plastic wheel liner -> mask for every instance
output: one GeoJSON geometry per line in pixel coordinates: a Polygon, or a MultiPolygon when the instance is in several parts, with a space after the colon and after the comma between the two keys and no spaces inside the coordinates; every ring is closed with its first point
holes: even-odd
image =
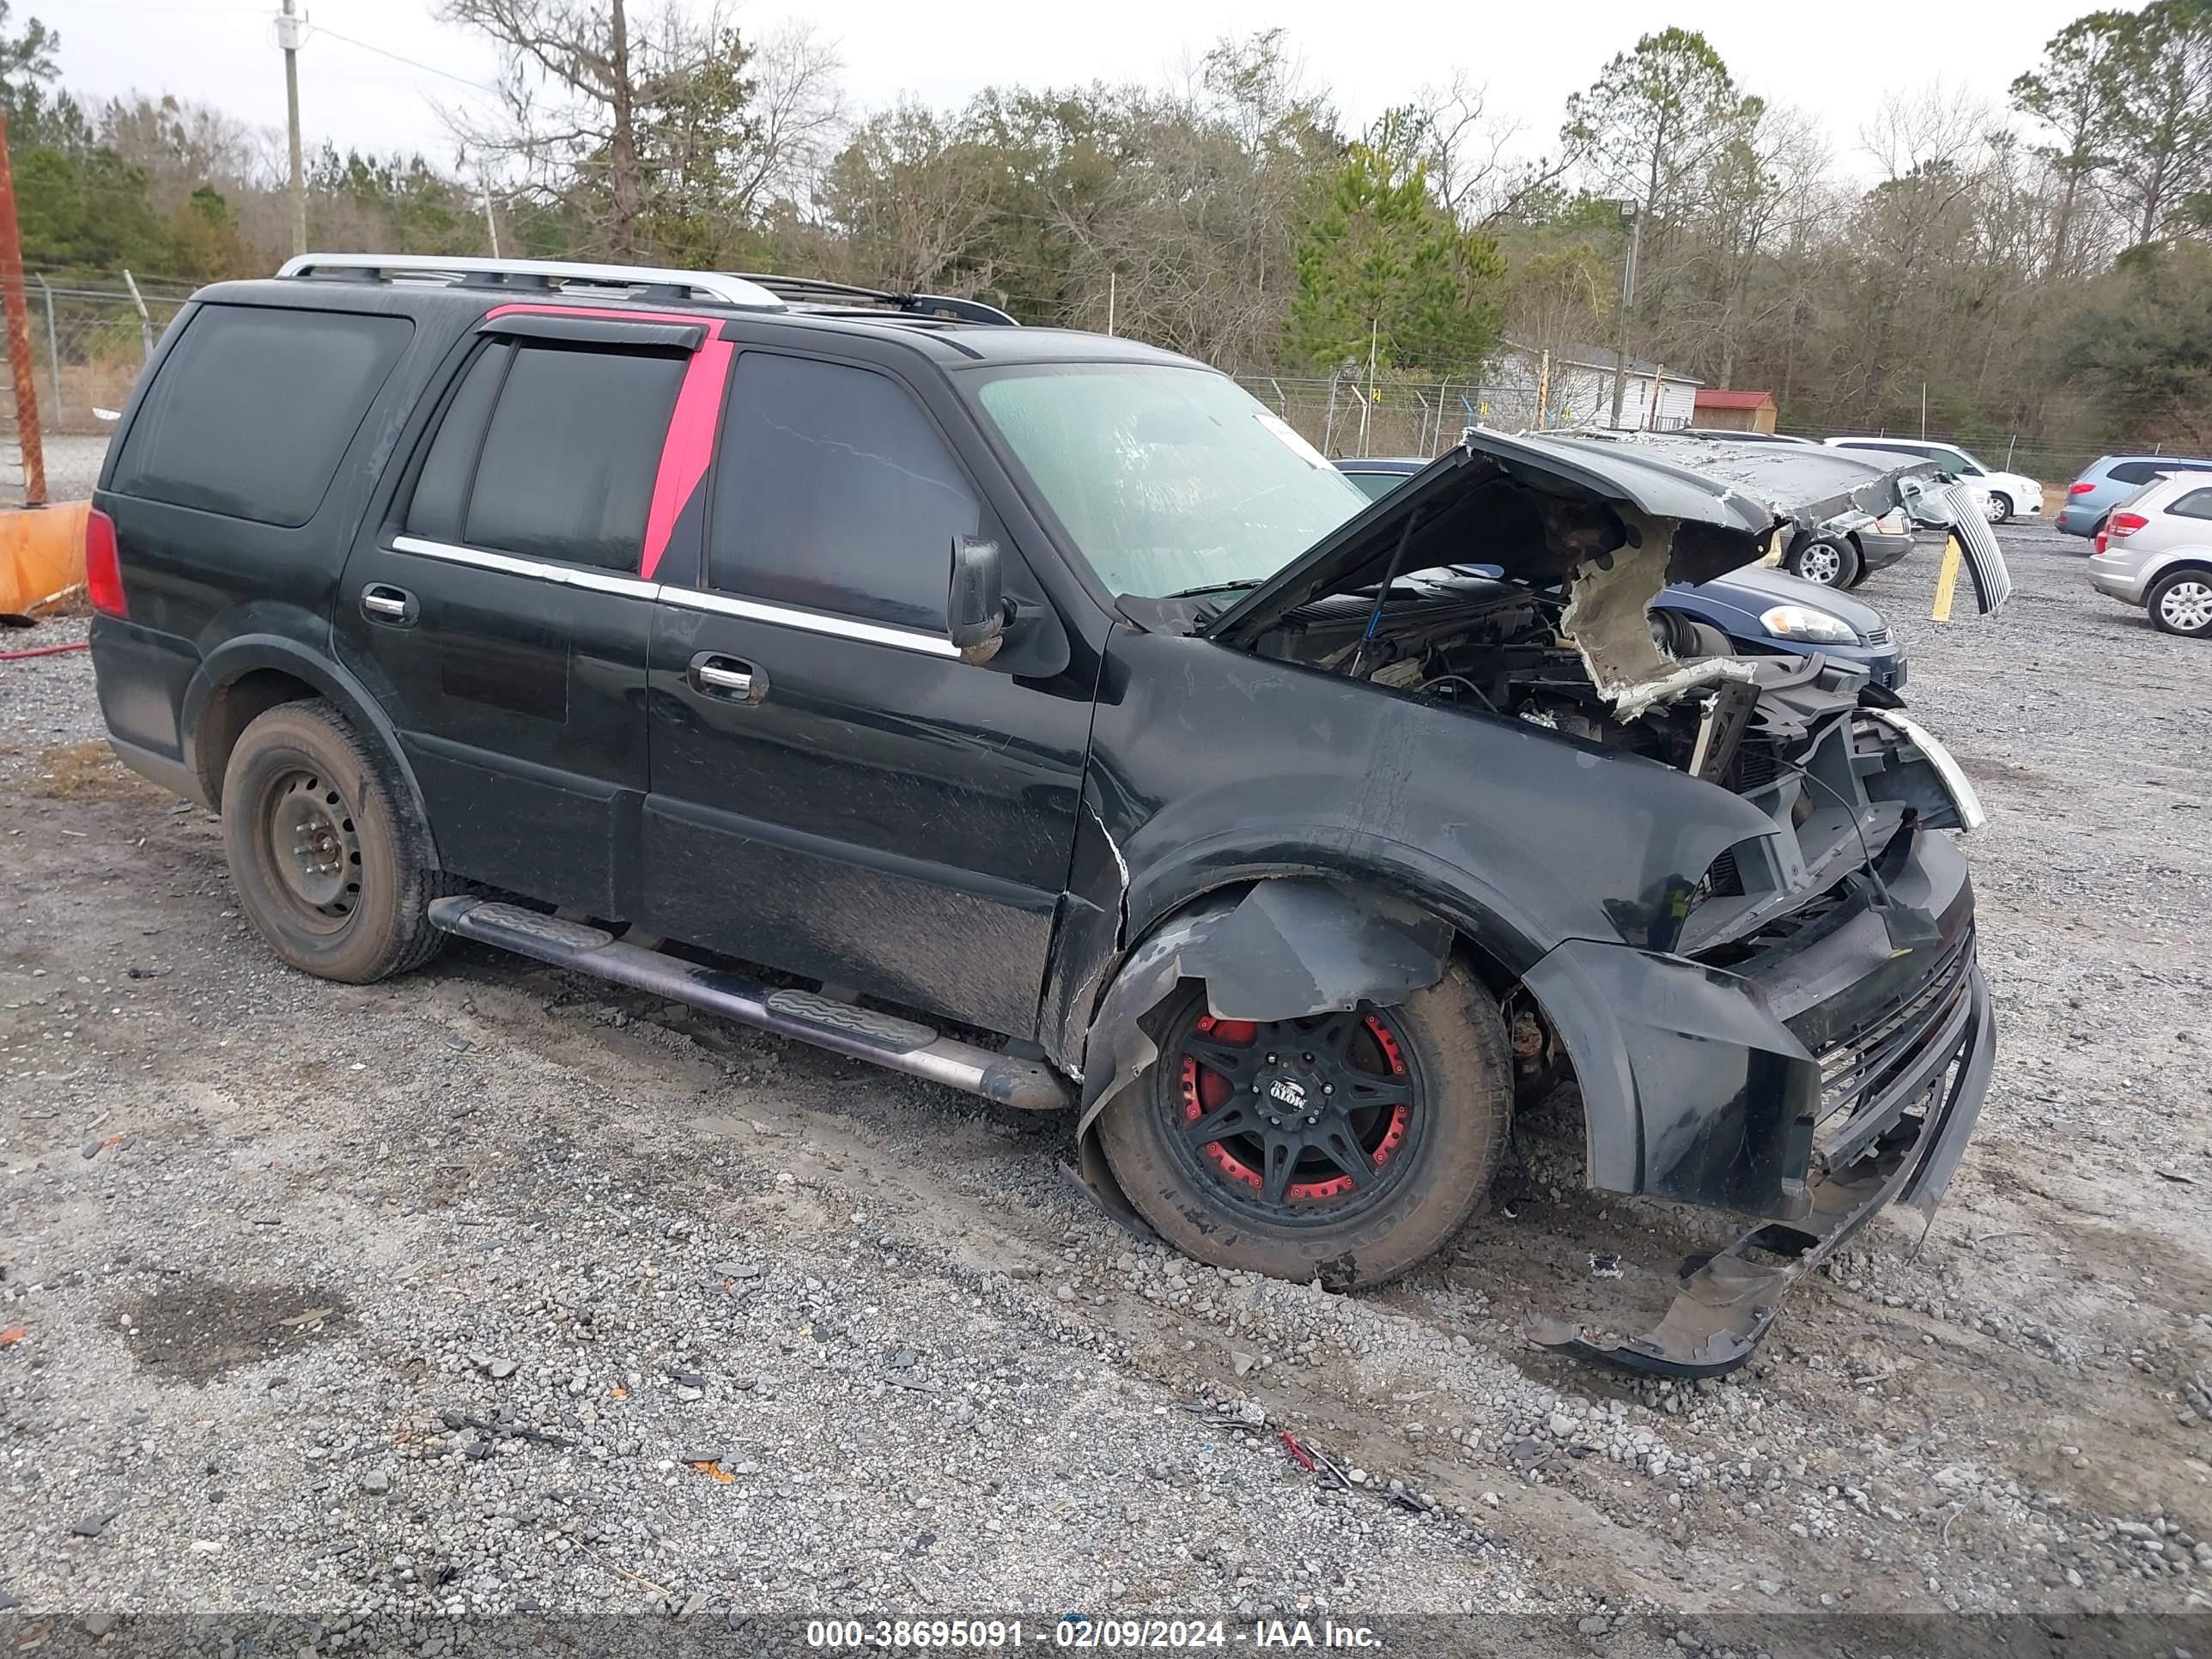
{"type": "Polygon", "coordinates": [[[1616,1338],[1594,1337],[1562,1321],[1531,1314],[1525,1333],[1540,1346],[1625,1370],[1682,1380],[1725,1375],[1747,1361],[1772,1325],[1784,1294],[1893,1200],[1920,1212],[1925,1231],[1972,1135],[1990,1077],[1996,1044],[1987,991],[1978,966],[1970,972],[1969,1010],[1965,1031],[1928,1087],[1920,1111],[1906,1113],[1857,1159],[1811,1185],[1811,1212],[1796,1222],[1765,1224],[1683,1275],[1673,1302],[1657,1324],[1639,1335],[1616,1338]],[[1771,1264],[1751,1260],[1753,1249],[1787,1258],[1771,1264]]]}

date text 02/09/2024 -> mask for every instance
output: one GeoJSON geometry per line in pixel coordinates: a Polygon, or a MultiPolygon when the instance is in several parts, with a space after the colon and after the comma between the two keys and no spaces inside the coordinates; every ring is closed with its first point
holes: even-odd
{"type": "Polygon", "coordinates": [[[805,1629],[806,1646],[820,1650],[991,1650],[1032,1645],[1118,1650],[1219,1649],[1233,1644],[1260,1649],[1324,1648],[1358,1650],[1377,1650],[1382,1644],[1370,1627],[1328,1620],[1257,1620],[1248,1628],[1230,1626],[1224,1620],[1139,1618],[1115,1619],[1069,1614],[1048,1626],[1016,1620],[810,1620],[805,1629]]]}

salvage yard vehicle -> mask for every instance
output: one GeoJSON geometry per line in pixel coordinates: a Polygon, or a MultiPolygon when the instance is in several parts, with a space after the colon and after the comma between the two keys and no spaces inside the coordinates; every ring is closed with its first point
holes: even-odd
{"type": "Polygon", "coordinates": [[[1958,446],[1930,441],[1882,436],[1842,435],[1826,439],[1826,444],[1872,459],[1914,458],[1936,461],[1950,475],[1961,480],[1992,523],[2006,524],[2020,514],[2039,519],[2043,510],[2042,483],[2024,475],[1989,468],[1958,446]]]}
{"type": "MultiPolygon", "coordinates": [[[[167,332],[127,410],[95,495],[88,559],[100,702],[118,755],[148,777],[219,811],[239,906],[283,960],[354,983],[418,967],[456,934],[1024,1109],[1071,1111],[1081,1175],[1110,1211],[1210,1263],[1346,1288],[1402,1273],[1453,1237],[1492,1183],[1520,1083],[1564,1065],[1579,1082],[1591,1186],[1741,1212],[1753,1231],[1686,1278],[1664,1323],[1641,1338],[1555,1329],[1559,1346],[1681,1376],[1727,1370],[1765,1334],[1783,1288],[1893,1200],[1931,1214],[1973,1128],[1996,1048],[1959,831],[1981,820],[1972,787],[1939,743],[1856,671],[1794,658],[1671,657],[1648,629],[1654,594],[1755,562],[1789,521],[1756,495],[1646,451],[1476,432],[1376,503],[1223,374],[1122,338],[1019,327],[979,303],[706,272],[345,254],[202,290],[167,332]]],[[[1891,511],[1919,475],[1864,470],[1797,514],[1891,511]]],[[[2009,590],[2001,555],[1979,522],[1967,560],[1984,610],[2009,590]]]]}
{"type": "Polygon", "coordinates": [[[2212,459],[2149,455],[2120,456],[2106,455],[2092,463],[2071,485],[2055,521],[2061,532],[2091,539],[2101,532],[2111,513],[2161,477],[2185,471],[2212,472],[2212,459]]]}
{"type": "Polygon", "coordinates": [[[2128,605],[2144,608],[2155,626],[2166,632],[2192,638],[2212,637],[2212,476],[2185,471],[2160,478],[2109,514],[2087,563],[2090,581],[2098,590],[2128,605]]]}

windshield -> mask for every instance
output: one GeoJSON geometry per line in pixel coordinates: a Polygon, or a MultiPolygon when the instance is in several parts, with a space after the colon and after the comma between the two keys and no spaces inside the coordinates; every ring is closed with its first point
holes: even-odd
{"type": "Polygon", "coordinates": [[[1367,504],[1365,495],[1275,415],[1222,374],[1165,365],[1109,364],[1011,372],[986,382],[979,396],[985,413],[1024,468],[1075,545],[1112,593],[1152,598],[1257,585],[1367,504]]]}

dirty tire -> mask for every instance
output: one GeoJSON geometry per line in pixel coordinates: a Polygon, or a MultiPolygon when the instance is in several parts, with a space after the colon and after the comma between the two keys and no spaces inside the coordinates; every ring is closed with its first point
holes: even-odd
{"type": "MultiPolygon", "coordinates": [[[[1463,963],[1455,961],[1441,981],[1385,1011],[1424,1090],[1424,1127],[1384,1203],[1348,1215],[1340,1221],[1278,1222],[1253,1216],[1228,1199],[1224,1188],[1193,1170],[1170,1139],[1182,1082],[1176,1057],[1169,1054],[1121,1094],[1098,1121],[1100,1145],[1127,1198],[1161,1235],[1181,1251],[1209,1265],[1341,1289],[1386,1281],[1413,1267],[1448,1243],[1463,1226],[1487,1194],[1507,1145],[1515,1070],[1496,999],[1463,963]]],[[[1169,1005],[1163,1032],[1171,1031],[1191,1004],[1202,1012],[1202,988],[1193,986],[1169,1005]]]]}
{"type": "Polygon", "coordinates": [[[332,703],[318,699],[281,703],[254,720],[238,740],[226,769],[222,797],[223,841],[234,885],[244,912],[270,946],[290,965],[322,978],[368,984],[418,967],[435,954],[445,937],[427,921],[428,906],[445,888],[422,855],[427,839],[382,764],[332,703]]]}

